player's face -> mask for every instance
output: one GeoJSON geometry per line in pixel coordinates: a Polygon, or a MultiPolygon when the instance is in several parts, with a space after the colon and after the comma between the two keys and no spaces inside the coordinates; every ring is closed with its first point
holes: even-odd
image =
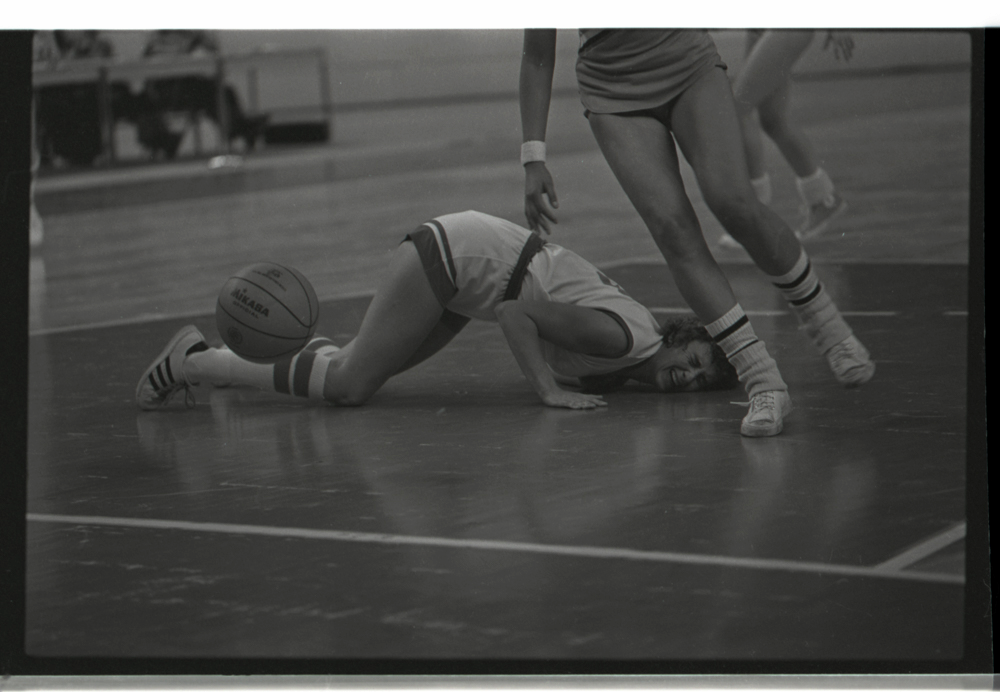
{"type": "Polygon", "coordinates": [[[706,388],[710,384],[714,366],[710,344],[702,341],[693,341],[682,348],[664,347],[656,355],[655,387],[663,392],[695,391],[706,388]]]}

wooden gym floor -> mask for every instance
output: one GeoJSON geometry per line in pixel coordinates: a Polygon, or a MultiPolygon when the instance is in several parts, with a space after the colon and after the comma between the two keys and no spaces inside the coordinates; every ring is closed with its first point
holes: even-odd
{"type": "MultiPolygon", "coordinates": [[[[31,256],[26,651],[35,657],[207,658],[358,660],[709,661],[953,661],[964,656],[970,75],[960,71],[805,83],[796,86],[795,107],[852,208],[835,229],[807,246],[822,279],[879,364],[875,380],[858,391],[840,389],[775,292],[741,252],[718,250],[718,258],[788,381],[796,408],[780,438],[752,440],[739,437],[741,391],[667,396],[624,391],[610,395],[606,411],[576,412],[545,409],[530,391],[495,325],[472,324],[439,356],[392,381],[365,408],[347,409],[302,404],[242,388],[195,390],[196,407],[144,414],[133,405],[136,379],[177,327],[194,322],[214,341],[213,295],[231,271],[259,258],[291,263],[311,278],[322,299],[321,333],[343,343],[355,332],[388,253],[403,234],[431,216],[471,208],[522,221],[516,133],[496,135],[489,120],[517,122],[516,103],[413,110],[412,122],[440,124],[440,139],[414,144],[395,126],[385,146],[262,152],[233,167],[210,170],[199,160],[159,168],[49,176],[39,183],[38,202],[46,221],[45,245],[31,256]]],[[[687,311],[655,249],[604,163],[572,98],[553,105],[552,168],[560,192],[561,222],[552,240],[584,254],[664,319],[687,311]]],[[[794,221],[797,204],[790,176],[772,150],[777,212],[794,221]]],[[[408,118],[390,113],[339,123],[345,135],[408,118]]],[[[721,232],[699,202],[710,242],[721,232]]]]}

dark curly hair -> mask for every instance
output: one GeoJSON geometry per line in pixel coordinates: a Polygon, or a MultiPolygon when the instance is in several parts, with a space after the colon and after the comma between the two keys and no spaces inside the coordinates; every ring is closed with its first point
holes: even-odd
{"type": "Polygon", "coordinates": [[[728,360],[725,353],[709,334],[700,321],[692,317],[687,317],[669,321],[660,328],[664,344],[671,347],[684,348],[691,342],[698,341],[706,342],[710,345],[714,367],[713,373],[705,390],[726,390],[735,388],[739,383],[736,370],[728,360]]]}
{"type": "MultiPolygon", "coordinates": [[[[696,341],[707,342],[710,346],[714,366],[708,379],[708,385],[702,390],[726,390],[735,388],[739,382],[735,368],[729,362],[725,353],[712,338],[700,321],[692,317],[687,317],[667,321],[660,329],[664,346],[684,349],[689,344],[696,341]]],[[[629,379],[628,375],[620,371],[613,373],[580,377],[583,392],[597,394],[606,393],[621,388],[629,379]]]]}

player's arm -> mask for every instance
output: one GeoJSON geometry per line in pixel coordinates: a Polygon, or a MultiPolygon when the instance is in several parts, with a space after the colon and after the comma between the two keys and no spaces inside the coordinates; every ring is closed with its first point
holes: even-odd
{"type": "Polygon", "coordinates": [[[582,384],[580,378],[565,376],[558,373],[552,373],[554,378],[557,383],[563,386],[578,388],[582,388],[582,384]]]}
{"type": "Polygon", "coordinates": [[[607,405],[601,397],[561,389],[542,355],[541,339],[567,350],[599,356],[611,357],[621,353],[628,347],[628,337],[620,324],[608,314],[591,308],[541,301],[518,301],[505,301],[497,306],[495,313],[514,356],[526,377],[547,406],[573,408],[591,408],[607,405]]]}
{"type": "MultiPolygon", "coordinates": [[[[547,29],[529,29],[524,32],[523,49],[519,83],[519,101],[521,117],[523,142],[545,142],[555,62],[556,31],[547,29]]],[[[525,213],[529,228],[551,233],[550,224],[558,223],[553,209],[559,208],[552,178],[543,161],[525,163],[525,213]]]]}

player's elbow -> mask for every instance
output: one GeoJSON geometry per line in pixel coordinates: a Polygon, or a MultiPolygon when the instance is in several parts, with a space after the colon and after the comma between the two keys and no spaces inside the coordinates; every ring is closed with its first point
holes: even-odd
{"type": "Polygon", "coordinates": [[[509,325],[518,320],[518,318],[524,315],[523,307],[517,300],[508,300],[498,303],[494,308],[494,314],[501,325],[505,324],[509,325]]]}
{"type": "Polygon", "coordinates": [[[497,319],[502,322],[509,315],[513,301],[503,301],[494,306],[494,314],[497,319]]]}

